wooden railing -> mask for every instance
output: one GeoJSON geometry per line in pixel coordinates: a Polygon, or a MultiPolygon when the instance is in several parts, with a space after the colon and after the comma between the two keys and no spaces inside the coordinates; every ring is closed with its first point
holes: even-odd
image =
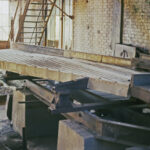
{"type": "Polygon", "coordinates": [[[51,9],[47,17],[45,22],[44,23],[44,27],[38,44],[39,46],[40,44],[45,31],[45,27],[46,28],[50,17],[52,13],[54,7],[56,3],[56,0],[54,0],[52,4],[51,9]]]}
{"type": "MultiPolygon", "coordinates": [[[[45,21],[44,14],[43,13],[43,9],[44,11],[47,6],[44,0],[43,0],[41,9],[40,10],[36,21],[38,22],[40,18],[40,16],[43,16],[42,18],[44,22],[45,21]],[[46,6],[45,7],[45,5],[46,5],[46,6]]],[[[33,37],[34,33],[38,32],[36,31],[37,29],[37,22],[33,30],[31,37],[30,44],[31,44],[33,37]]],[[[35,41],[35,45],[39,44],[38,43],[37,39],[37,35],[36,34],[35,41]]]]}
{"type": "Polygon", "coordinates": [[[24,10],[23,15],[20,16],[19,23],[19,29],[17,33],[17,36],[15,41],[18,42],[19,40],[19,39],[23,26],[26,14],[31,0],[27,0],[24,10]]]}

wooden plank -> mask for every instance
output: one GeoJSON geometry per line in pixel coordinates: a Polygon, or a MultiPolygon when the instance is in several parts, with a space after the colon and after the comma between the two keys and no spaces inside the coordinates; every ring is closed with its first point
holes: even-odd
{"type": "Polygon", "coordinates": [[[49,91],[40,86],[35,84],[32,82],[28,80],[27,81],[26,79],[25,84],[29,90],[36,94],[37,95],[44,100],[44,102],[48,105],[50,105],[52,102],[55,95],[53,94],[49,91]]]}
{"type": "Polygon", "coordinates": [[[0,41],[0,49],[8,49],[10,47],[10,43],[7,41],[0,41]]]}
{"type": "Polygon", "coordinates": [[[120,58],[111,56],[103,56],[102,59],[102,63],[111,64],[119,66],[130,67],[131,67],[131,60],[129,59],[120,58]]]}
{"type": "Polygon", "coordinates": [[[148,86],[139,86],[131,88],[131,90],[132,96],[141,100],[142,100],[147,103],[150,103],[150,85],[148,86]]]}
{"type": "Polygon", "coordinates": [[[149,60],[150,62],[150,55],[144,54],[140,54],[140,58],[145,60],[149,60]]]}
{"type": "Polygon", "coordinates": [[[93,131],[99,135],[102,135],[102,127],[103,123],[100,121],[99,117],[96,116],[91,114],[90,112],[75,112],[71,113],[63,114],[66,118],[72,119],[83,124],[84,125],[93,132],[93,131]]]}
{"type": "Polygon", "coordinates": [[[150,70],[150,60],[146,59],[136,58],[134,59],[132,59],[132,68],[141,69],[150,70]]]}
{"type": "Polygon", "coordinates": [[[36,53],[48,55],[53,56],[53,55],[56,56],[63,56],[63,52],[65,52],[61,49],[60,49],[49,47],[37,46],[33,45],[29,45],[21,43],[11,43],[11,49],[14,49],[23,51],[32,53],[36,53]]]}
{"type": "Polygon", "coordinates": [[[100,79],[98,79],[90,78],[88,84],[88,88],[91,89],[98,91],[100,91],[110,93],[117,95],[123,96],[127,97],[129,94],[128,92],[129,88],[129,84],[118,83],[116,82],[111,81],[111,82],[106,80],[100,79]]]}
{"type": "Polygon", "coordinates": [[[129,67],[131,66],[131,60],[129,59],[125,59],[117,57],[109,56],[107,56],[96,54],[87,53],[74,51],[64,51],[64,57],[73,58],[77,58],[91,61],[103,63],[116,65],[120,66],[129,67]]]}

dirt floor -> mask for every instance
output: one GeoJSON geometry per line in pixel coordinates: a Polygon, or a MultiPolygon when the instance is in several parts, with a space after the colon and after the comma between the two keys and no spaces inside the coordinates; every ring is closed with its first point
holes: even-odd
{"type": "MultiPolygon", "coordinates": [[[[5,107],[3,104],[1,107],[0,105],[0,150],[23,150],[22,145],[22,140],[20,136],[15,132],[13,130],[11,126],[11,124],[8,120],[6,116],[5,107]]],[[[43,137],[41,138],[31,139],[27,141],[27,144],[28,150],[56,150],[57,144],[57,139],[54,137],[43,137]]]]}

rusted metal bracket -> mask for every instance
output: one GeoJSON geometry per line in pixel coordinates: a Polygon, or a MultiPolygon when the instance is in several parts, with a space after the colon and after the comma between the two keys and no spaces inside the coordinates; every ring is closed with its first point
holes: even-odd
{"type": "MultiPolygon", "coordinates": [[[[29,89],[33,94],[35,96],[47,105],[49,105],[48,106],[52,113],[64,113],[82,111],[88,110],[105,109],[111,109],[115,107],[119,106],[119,107],[128,105],[134,103],[133,101],[127,101],[129,100],[124,101],[122,100],[113,102],[101,103],[87,103],[83,104],[75,100],[77,102],[73,102],[73,100],[71,100],[70,95],[73,92],[80,90],[86,90],[88,85],[88,78],[82,78],[84,79],[79,79],[74,81],[64,82],[66,83],[49,84],[48,89],[45,85],[45,87],[40,84],[39,84],[37,79],[33,81],[26,80],[25,83],[25,87],[29,89]]],[[[43,80],[39,80],[40,81],[42,81],[43,80]]]]}
{"type": "Polygon", "coordinates": [[[37,82],[38,80],[35,81],[25,80],[25,87],[27,87],[36,97],[40,98],[41,101],[48,105],[50,110],[55,113],[73,112],[75,111],[86,110],[87,108],[89,109],[90,107],[93,108],[93,105],[91,104],[87,106],[82,106],[74,107],[74,106],[70,99],[70,93],[74,91],[80,90],[84,90],[87,89],[88,79],[89,78],[82,78],[84,79],[79,79],[75,81],[71,81],[63,83],[59,83],[51,86],[51,84],[49,88],[47,88],[42,86],[38,83],[37,82]]]}

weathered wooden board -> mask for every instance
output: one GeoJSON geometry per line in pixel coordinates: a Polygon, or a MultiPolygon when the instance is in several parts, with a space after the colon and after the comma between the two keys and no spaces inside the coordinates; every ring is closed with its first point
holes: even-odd
{"type": "Polygon", "coordinates": [[[11,46],[10,45],[8,41],[0,41],[0,49],[7,49],[11,46]]]}
{"type": "Polygon", "coordinates": [[[150,55],[146,54],[140,54],[140,58],[144,60],[149,60],[150,62],[150,55]]]}
{"type": "Polygon", "coordinates": [[[75,58],[87,60],[101,63],[110,64],[116,65],[118,66],[131,67],[131,59],[126,59],[117,57],[107,56],[96,54],[87,53],[74,51],[64,51],[64,57],[73,58],[75,58]]]}
{"type": "Polygon", "coordinates": [[[142,69],[149,70],[150,70],[150,60],[146,59],[136,58],[132,60],[132,68],[142,69]]]}
{"type": "Polygon", "coordinates": [[[11,49],[14,49],[23,51],[32,53],[36,53],[48,55],[55,56],[63,56],[64,51],[61,49],[53,48],[49,47],[45,47],[41,46],[30,45],[19,43],[12,43],[11,45],[11,49]]]}
{"type": "Polygon", "coordinates": [[[86,61],[66,58],[62,57],[45,55],[41,54],[25,52],[24,51],[14,50],[8,49],[10,50],[1,50],[0,53],[0,68],[11,72],[15,72],[20,74],[44,78],[63,82],[72,80],[80,78],[87,77],[89,78],[88,88],[100,91],[102,91],[122,96],[127,96],[128,94],[129,86],[132,74],[137,74],[138,72],[133,71],[129,69],[122,68],[120,67],[103,64],[86,61]]]}

